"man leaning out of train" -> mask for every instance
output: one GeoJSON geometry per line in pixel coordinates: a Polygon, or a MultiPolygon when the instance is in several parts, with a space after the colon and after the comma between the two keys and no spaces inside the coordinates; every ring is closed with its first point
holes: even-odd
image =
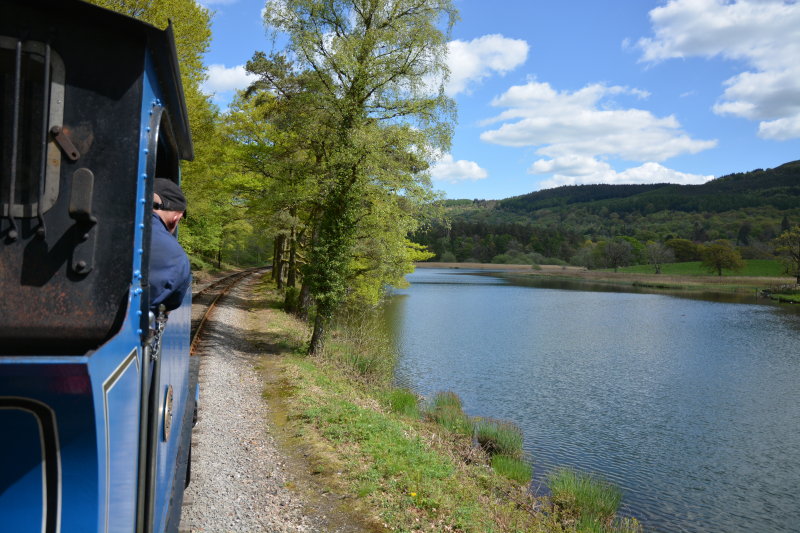
{"type": "Polygon", "coordinates": [[[150,310],[158,315],[159,306],[163,305],[167,311],[174,309],[180,306],[191,284],[190,262],[186,253],[178,242],[175,233],[179,222],[185,215],[187,204],[183,192],[175,182],[165,178],[156,178],[154,184],[154,201],[152,217],[152,236],[149,267],[150,299],[150,310]]]}

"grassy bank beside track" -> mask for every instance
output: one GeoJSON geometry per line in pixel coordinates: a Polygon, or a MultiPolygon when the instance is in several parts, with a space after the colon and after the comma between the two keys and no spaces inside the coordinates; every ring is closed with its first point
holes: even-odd
{"type": "Polygon", "coordinates": [[[563,498],[559,506],[549,499],[532,496],[527,485],[498,474],[492,467],[492,454],[474,443],[469,430],[446,428],[424,413],[432,406],[419,403],[413,394],[390,386],[387,379],[372,375],[372,359],[386,355],[368,353],[371,348],[352,341],[346,332],[334,333],[323,356],[310,357],[303,355],[308,341],[308,325],[281,310],[282,297],[266,280],[259,288],[259,303],[250,314],[251,340],[263,355],[261,366],[268,384],[265,393],[273,412],[271,424],[288,452],[308,468],[307,477],[336,502],[334,512],[360,520],[368,531],[557,532],[589,531],[596,532],[640,531],[636,520],[586,513],[579,507],[580,496],[563,498]]]}
{"type": "Polygon", "coordinates": [[[780,265],[775,261],[752,260],[746,262],[746,268],[738,273],[727,272],[722,276],[710,275],[702,269],[699,262],[665,264],[661,274],[654,274],[650,266],[642,265],[621,268],[616,272],[609,270],[589,270],[579,267],[547,265],[538,266],[467,263],[417,263],[417,268],[443,268],[489,270],[497,271],[501,277],[524,282],[525,278],[548,278],[621,288],[643,289],[655,292],[665,291],[670,292],[705,293],[723,295],[739,294],[758,295],[763,291],[774,300],[790,302],[800,299],[795,291],[799,291],[794,278],[781,275],[780,265]]]}

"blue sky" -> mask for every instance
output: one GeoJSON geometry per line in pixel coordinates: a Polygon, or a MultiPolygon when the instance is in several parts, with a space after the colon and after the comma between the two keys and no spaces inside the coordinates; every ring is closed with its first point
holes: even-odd
{"type": "MultiPolygon", "coordinates": [[[[447,90],[458,104],[458,121],[452,147],[431,169],[435,187],[451,198],[499,199],[566,184],[675,182],[697,184],[728,173],[774,167],[800,158],[800,2],[774,0],[454,0],[462,17],[453,30],[448,59],[452,75],[447,90]]],[[[272,49],[260,17],[265,0],[202,0],[213,12],[213,41],[206,58],[210,76],[204,88],[224,110],[236,90],[248,84],[242,65],[258,50],[272,49]]]]}

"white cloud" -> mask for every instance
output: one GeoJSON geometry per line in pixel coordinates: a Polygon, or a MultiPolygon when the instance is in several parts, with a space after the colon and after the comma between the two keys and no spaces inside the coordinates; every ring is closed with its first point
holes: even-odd
{"type": "Polygon", "coordinates": [[[666,4],[649,12],[655,36],[639,40],[638,45],[643,51],[642,60],[648,62],[696,56],[711,58],[718,57],[738,61],[747,69],[725,81],[725,90],[712,110],[719,115],[732,115],[760,122],[759,137],[781,140],[800,137],[800,113],[800,3],[781,0],[671,0],[666,4]]]}
{"type": "Polygon", "coordinates": [[[648,111],[634,108],[619,108],[610,97],[618,95],[632,95],[641,99],[648,94],[643,91],[624,87],[593,84],[574,92],[554,90],[549,84],[533,80],[525,85],[511,87],[508,91],[493,101],[491,105],[509,108],[483,124],[503,123],[500,127],[481,133],[481,140],[497,144],[521,147],[528,146],[537,147],[537,153],[551,158],[612,156],[633,161],[661,161],[681,154],[694,153],[714,147],[716,140],[694,140],[681,130],[680,124],[674,116],[657,117],[648,111]]]}
{"type": "Polygon", "coordinates": [[[446,90],[447,94],[452,96],[468,90],[468,86],[472,83],[477,83],[495,73],[503,75],[518,67],[526,61],[529,48],[527,41],[507,38],[498,34],[482,36],[471,41],[454,40],[448,43],[448,65],[450,69],[450,78],[446,90]]]}
{"type": "Polygon", "coordinates": [[[244,89],[253,81],[258,78],[256,75],[247,73],[243,64],[232,67],[226,67],[220,64],[211,64],[208,69],[208,78],[202,85],[201,89],[205,94],[224,93],[244,89]]]}
{"type": "Polygon", "coordinates": [[[476,162],[464,160],[455,160],[451,154],[445,154],[431,167],[431,176],[433,180],[451,183],[456,183],[464,181],[475,181],[483,179],[488,176],[488,172],[479,166],[476,162]]]}
{"type": "Polygon", "coordinates": [[[551,178],[540,183],[541,188],[551,188],[566,185],[595,184],[640,184],[663,183],[690,184],[701,184],[713,179],[713,175],[699,175],[680,172],[663,166],[654,162],[647,162],[640,166],[631,168],[621,172],[615,171],[608,163],[591,158],[583,158],[568,157],[551,160],[540,160],[535,162],[528,171],[532,174],[554,173],[551,178]]]}

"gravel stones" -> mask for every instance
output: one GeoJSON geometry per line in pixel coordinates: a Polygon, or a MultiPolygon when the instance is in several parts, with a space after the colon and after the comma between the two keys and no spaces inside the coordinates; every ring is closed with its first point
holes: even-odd
{"type": "Polygon", "coordinates": [[[180,531],[217,533],[296,532],[325,531],[315,518],[304,513],[305,503],[301,495],[286,488],[287,483],[292,481],[291,474],[286,471],[286,458],[277,450],[267,425],[268,404],[262,396],[263,379],[255,368],[259,354],[248,341],[246,312],[255,279],[251,276],[233,288],[227,297],[223,297],[212,312],[197,350],[201,361],[199,422],[193,433],[191,484],[186,492],[180,531]]]}

